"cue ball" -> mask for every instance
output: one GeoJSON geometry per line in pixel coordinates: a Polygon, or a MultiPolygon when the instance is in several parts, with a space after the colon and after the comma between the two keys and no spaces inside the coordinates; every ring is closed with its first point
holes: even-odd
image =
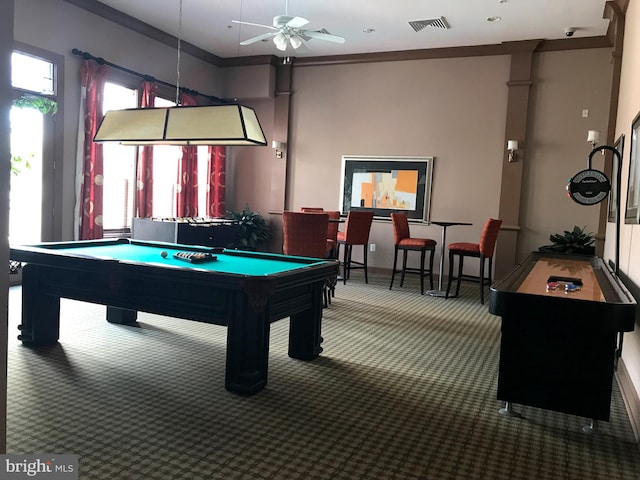
{"type": "Polygon", "coordinates": [[[168,254],[167,252],[163,250],[162,252],[161,250],[160,256],[161,254],[162,258],[167,258],[168,254]]]}

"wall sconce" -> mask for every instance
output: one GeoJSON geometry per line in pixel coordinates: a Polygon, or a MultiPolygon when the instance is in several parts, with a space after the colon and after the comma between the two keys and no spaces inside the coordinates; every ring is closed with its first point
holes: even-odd
{"type": "Polygon", "coordinates": [[[588,136],[587,141],[591,143],[592,147],[592,149],[595,149],[600,139],[600,131],[596,130],[589,130],[588,132],[588,136]]]}
{"type": "Polygon", "coordinates": [[[274,140],[272,142],[272,147],[275,151],[275,157],[279,159],[283,158],[283,151],[286,147],[286,143],[274,140]]]}
{"type": "Polygon", "coordinates": [[[517,160],[517,156],[516,152],[518,148],[518,141],[516,140],[508,140],[507,145],[507,149],[509,153],[508,161],[511,162],[516,162],[517,160]]]}

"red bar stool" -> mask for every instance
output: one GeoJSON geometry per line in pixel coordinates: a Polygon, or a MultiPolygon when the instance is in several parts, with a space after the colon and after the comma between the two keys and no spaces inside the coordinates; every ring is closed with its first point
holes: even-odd
{"type": "Polygon", "coordinates": [[[343,259],[343,284],[349,279],[351,270],[358,269],[364,269],[365,279],[365,283],[368,283],[367,266],[368,243],[369,235],[374,214],[373,211],[350,210],[347,215],[344,231],[339,231],[337,235],[338,245],[338,257],[340,245],[345,245],[345,249],[343,259]],[[355,245],[363,246],[364,254],[362,262],[352,261],[352,250],[355,245]]]}
{"type": "Polygon", "coordinates": [[[462,280],[478,282],[480,289],[480,298],[481,304],[484,304],[484,285],[491,285],[492,281],[492,260],[502,220],[489,218],[484,226],[479,243],[458,242],[449,244],[449,271],[447,288],[445,298],[449,298],[452,281],[457,279],[456,291],[455,296],[459,294],[460,285],[462,280]],[[480,259],[480,267],[479,276],[463,275],[463,263],[465,257],[474,257],[480,259]],[[457,256],[459,260],[458,273],[458,277],[453,277],[453,263],[457,256]],[[488,276],[485,278],[485,261],[488,260],[488,276]]]}
{"type": "Polygon", "coordinates": [[[420,278],[420,286],[421,294],[424,294],[424,277],[429,275],[430,289],[433,290],[433,268],[435,249],[437,243],[434,239],[419,238],[410,236],[410,229],[407,215],[403,213],[391,213],[394,235],[394,244],[395,248],[392,275],[389,289],[392,289],[395,274],[399,271],[402,273],[400,286],[402,287],[406,273],[419,274],[420,278]],[[407,257],[409,251],[421,252],[420,268],[407,267],[407,257]],[[397,260],[399,250],[403,252],[402,270],[396,270],[397,260]],[[426,252],[430,252],[429,268],[425,271],[425,266],[426,252]]]}

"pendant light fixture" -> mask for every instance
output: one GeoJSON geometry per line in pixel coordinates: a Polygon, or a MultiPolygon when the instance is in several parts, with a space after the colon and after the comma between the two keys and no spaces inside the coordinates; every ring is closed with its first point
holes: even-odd
{"type": "MultiPolygon", "coordinates": [[[[252,108],[235,103],[226,103],[209,106],[180,106],[160,108],[142,108],[118,110],[111,110],[106,113],[94,137],[94,142],[115,142],[126,145],[222,145],[226,146],[243,145],[266,146],[267,142],[256,114],[252,108]]],[[[182,0],[180,0],[179,25],[178,33],[177,60],[176,106],[179,102],[181,37],[182,31],[182,0]]]]}

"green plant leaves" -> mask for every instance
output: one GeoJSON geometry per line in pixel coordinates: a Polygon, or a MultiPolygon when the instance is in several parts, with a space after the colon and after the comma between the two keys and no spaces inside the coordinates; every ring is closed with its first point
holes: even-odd
{"type": "Polygon", "coordinates": [[[553,245],[542,246],[540,250],[562,253],[593,254],[594,249],[595,239],[592,233],[585,232],[586,226],[581,228],[575,225],[572,231],[566,230],[561,234],[551,234],[549,238],[553,245]]]}
{"type": "Polygon", "coordinates": [[[228,211],[228,215],[232,220],[236,220],[239,224],[242,230],[243,234],[240,240],[242,246],[249,249],[254,250],[263,243],[267,241],[271,238],[271,232],[269,223],[258,213],[251,211],[247,203],[241,212],[228,211]]]}
{"type": "Polygon", "coordinates": [[[21,97],[13,101],[13,106],[20,108],[33,108],[39,110],[44,115],[51,113],[54,116],[57,112],[58,105],[56,101],[49,98],[36,95],[24,94],[21,97]]]}

